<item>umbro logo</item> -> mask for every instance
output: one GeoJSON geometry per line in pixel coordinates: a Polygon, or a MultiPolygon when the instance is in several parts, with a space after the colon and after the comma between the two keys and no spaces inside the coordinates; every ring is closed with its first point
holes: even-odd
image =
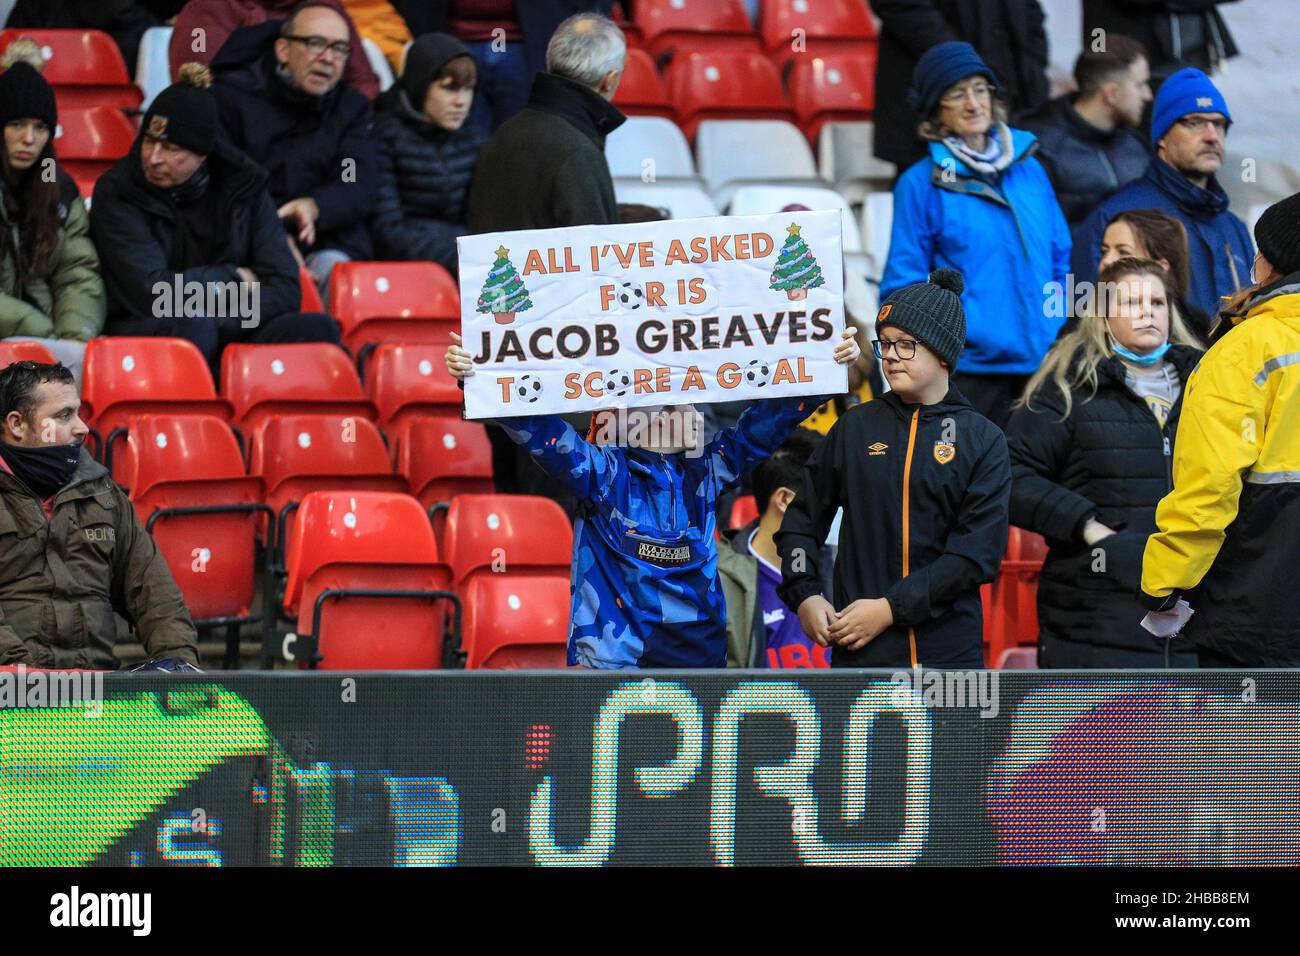
{"type": "Polygon", "coordinates": [[[1197,106],[1202,108],[1209,107],[1214,103],[1211,97],[1198,97],[1196,101],[1197,106]]]}
{"type": "Polygon", "coordinates": [[[876,442],[868,446],[869,454],[872,455],[882,455],[886,452],[888,445],[882,442],[876,442]]]}

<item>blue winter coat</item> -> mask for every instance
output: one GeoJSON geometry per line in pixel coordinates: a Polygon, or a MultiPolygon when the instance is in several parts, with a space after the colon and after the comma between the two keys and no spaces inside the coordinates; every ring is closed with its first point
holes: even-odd
{"type": "Polygon", "coordinates": [[[387,260],[432,260],[455,272],[457,267],[457,238],[468,233],[466,222],[469,188],[483,139],[480,133],[467,126],[453,133],[427,121],[414,109],[401,87],[393,87],[382,98],[374,130],[379,143],[379,183],[371,229],[379,256],[387,260]]]}
{"type": "Polygon", "coordinates": [[[1045,170],[1033,156],[1037,143],[1031,133],[1012,129],[1013,162],[993,179],[984,178],[941,142],[929,144],[930,157],[916,162],[901,175],[894,191],[894,213],[889,254],[881,285],[881,300],[902,286],[925,281],[932,270],[946,266],[961,271],[966,283],[962,299],[966,317],[967,345],[956,367],[963,373],[1025,375],[1035,372],[1064,319],[1045,305],[1053,283],[1065,284],[1070,255],[1070,233],[1045,170]]]}
{"type": "Polygon", "coordinates": [[[726,667],[726,604],[717,565],[715,502],[720,491],[766,459],[825,398],[807,397],[753,403],[734,427],[720,431],[696,457],[663,454],[614,445],[597,446],[587,442],[557,415],[504,419],[499,422],[512,440],[524,446],[547,473],[571,486],[580,503],[580,515],[575,525],[568,663],[601,669],[639,667],[673,668],[726,667]]]}
{"type": "Polygon", "coordinates": [[[1212,316],[1218,315],[1221,297],[1232,294],[1237,288],[1228,259],[1230,248],[1238,282],[1247,285],[1255,251],[1251,237],[1244,223],[1228,210],[1228,197],[1215,177],[1211,177],[1208,190],[1195,185],[1159,158],[1152,160],[1143,176],[1121,189],[1096,208],[1078,231],[1072,263],[1076,281],[1095,282],[1098,276],[1101,243],[1107,223],[1119,212],[1133,209],[1153,208],[1181,221],[1187,232],[1190,257],[1190,302],[1212,316]]]}

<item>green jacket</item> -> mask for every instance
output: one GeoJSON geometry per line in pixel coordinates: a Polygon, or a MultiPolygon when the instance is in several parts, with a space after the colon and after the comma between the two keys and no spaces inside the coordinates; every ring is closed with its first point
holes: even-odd
{"type": "Polygon", "coordinates": [[[756,613],[758,589],[758,561],[746,552],[746,543],[757,522],[753,522],[730,537],[725,536],[718,546],[718,570],[727,606],[727,667],[762,668],[766,666],[766,627],[761,613],[756,613]]]}
{"type": "Polygon", "coordinates": [[[17,256],[20,242],[17,222],[10,221],[4,202],[0,203],[0,277],[0,338],[23,335],[45,338],[64,338],[87,342],[101,332],[105,322],[106,302],[98,255],[89,235],[89,215],[71,180],[60,171],[60,201],[58,212],[62,226],[59,241],[46,277],[21,277],[17,256]]]}
{"type": "Polygon", "coordinates": [[[105,468],[83,449],[72,480],[45,505],[0,461],[0,664],[22,663],[45,668],[117,669],[113,649],[118,634],[114,610],[135,626],[150,657],[171,657],[198,663],[196,632],[181,594],[155,542],[140,523],[124,491],[113,482],[105,468]]]}

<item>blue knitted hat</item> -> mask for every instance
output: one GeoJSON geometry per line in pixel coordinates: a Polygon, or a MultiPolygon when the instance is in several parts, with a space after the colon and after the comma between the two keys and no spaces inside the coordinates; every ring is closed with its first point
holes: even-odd
{"type": "Polygon", "coordinates": [[[1151,132],[1151,143],[1158,143],[1174,123],[1190,113],[1221,113],[1230,123],[1232,119],[1223,95],[1204,72],[1193,68],[1185,68],[1175,73],[1160,86],[1153,105],[1151,132]]]}
{"type": "Polygon", "coordinates": [[[996,75],[984,62],[971,44],[960,41],[946,41],[930,48],[922,56],[914,68],[912,87],[908,94],[910,102],[922,118],[929,118],[934,112],[943,94],[951,87],[960,81],[975,75],[983,76],[995,87],[998,82],[996,75]]]}

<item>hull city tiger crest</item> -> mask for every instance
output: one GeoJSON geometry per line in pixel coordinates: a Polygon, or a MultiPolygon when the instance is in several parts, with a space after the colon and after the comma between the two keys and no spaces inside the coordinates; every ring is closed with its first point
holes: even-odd
{"type": "Polygon", "coordinates": [[[167,117],[156,115],[150,119],[147,135],[153,138],[162,139],[166,137],[167,126],[169,121],[167,117]]]}
{"type": "Polygon", "coordinates": [[[935,460],[942,465],[946,465],[954,459],[956,454],[956,448],[954,443],[940,440],[935,442],[933,452],[935,460]]]}

